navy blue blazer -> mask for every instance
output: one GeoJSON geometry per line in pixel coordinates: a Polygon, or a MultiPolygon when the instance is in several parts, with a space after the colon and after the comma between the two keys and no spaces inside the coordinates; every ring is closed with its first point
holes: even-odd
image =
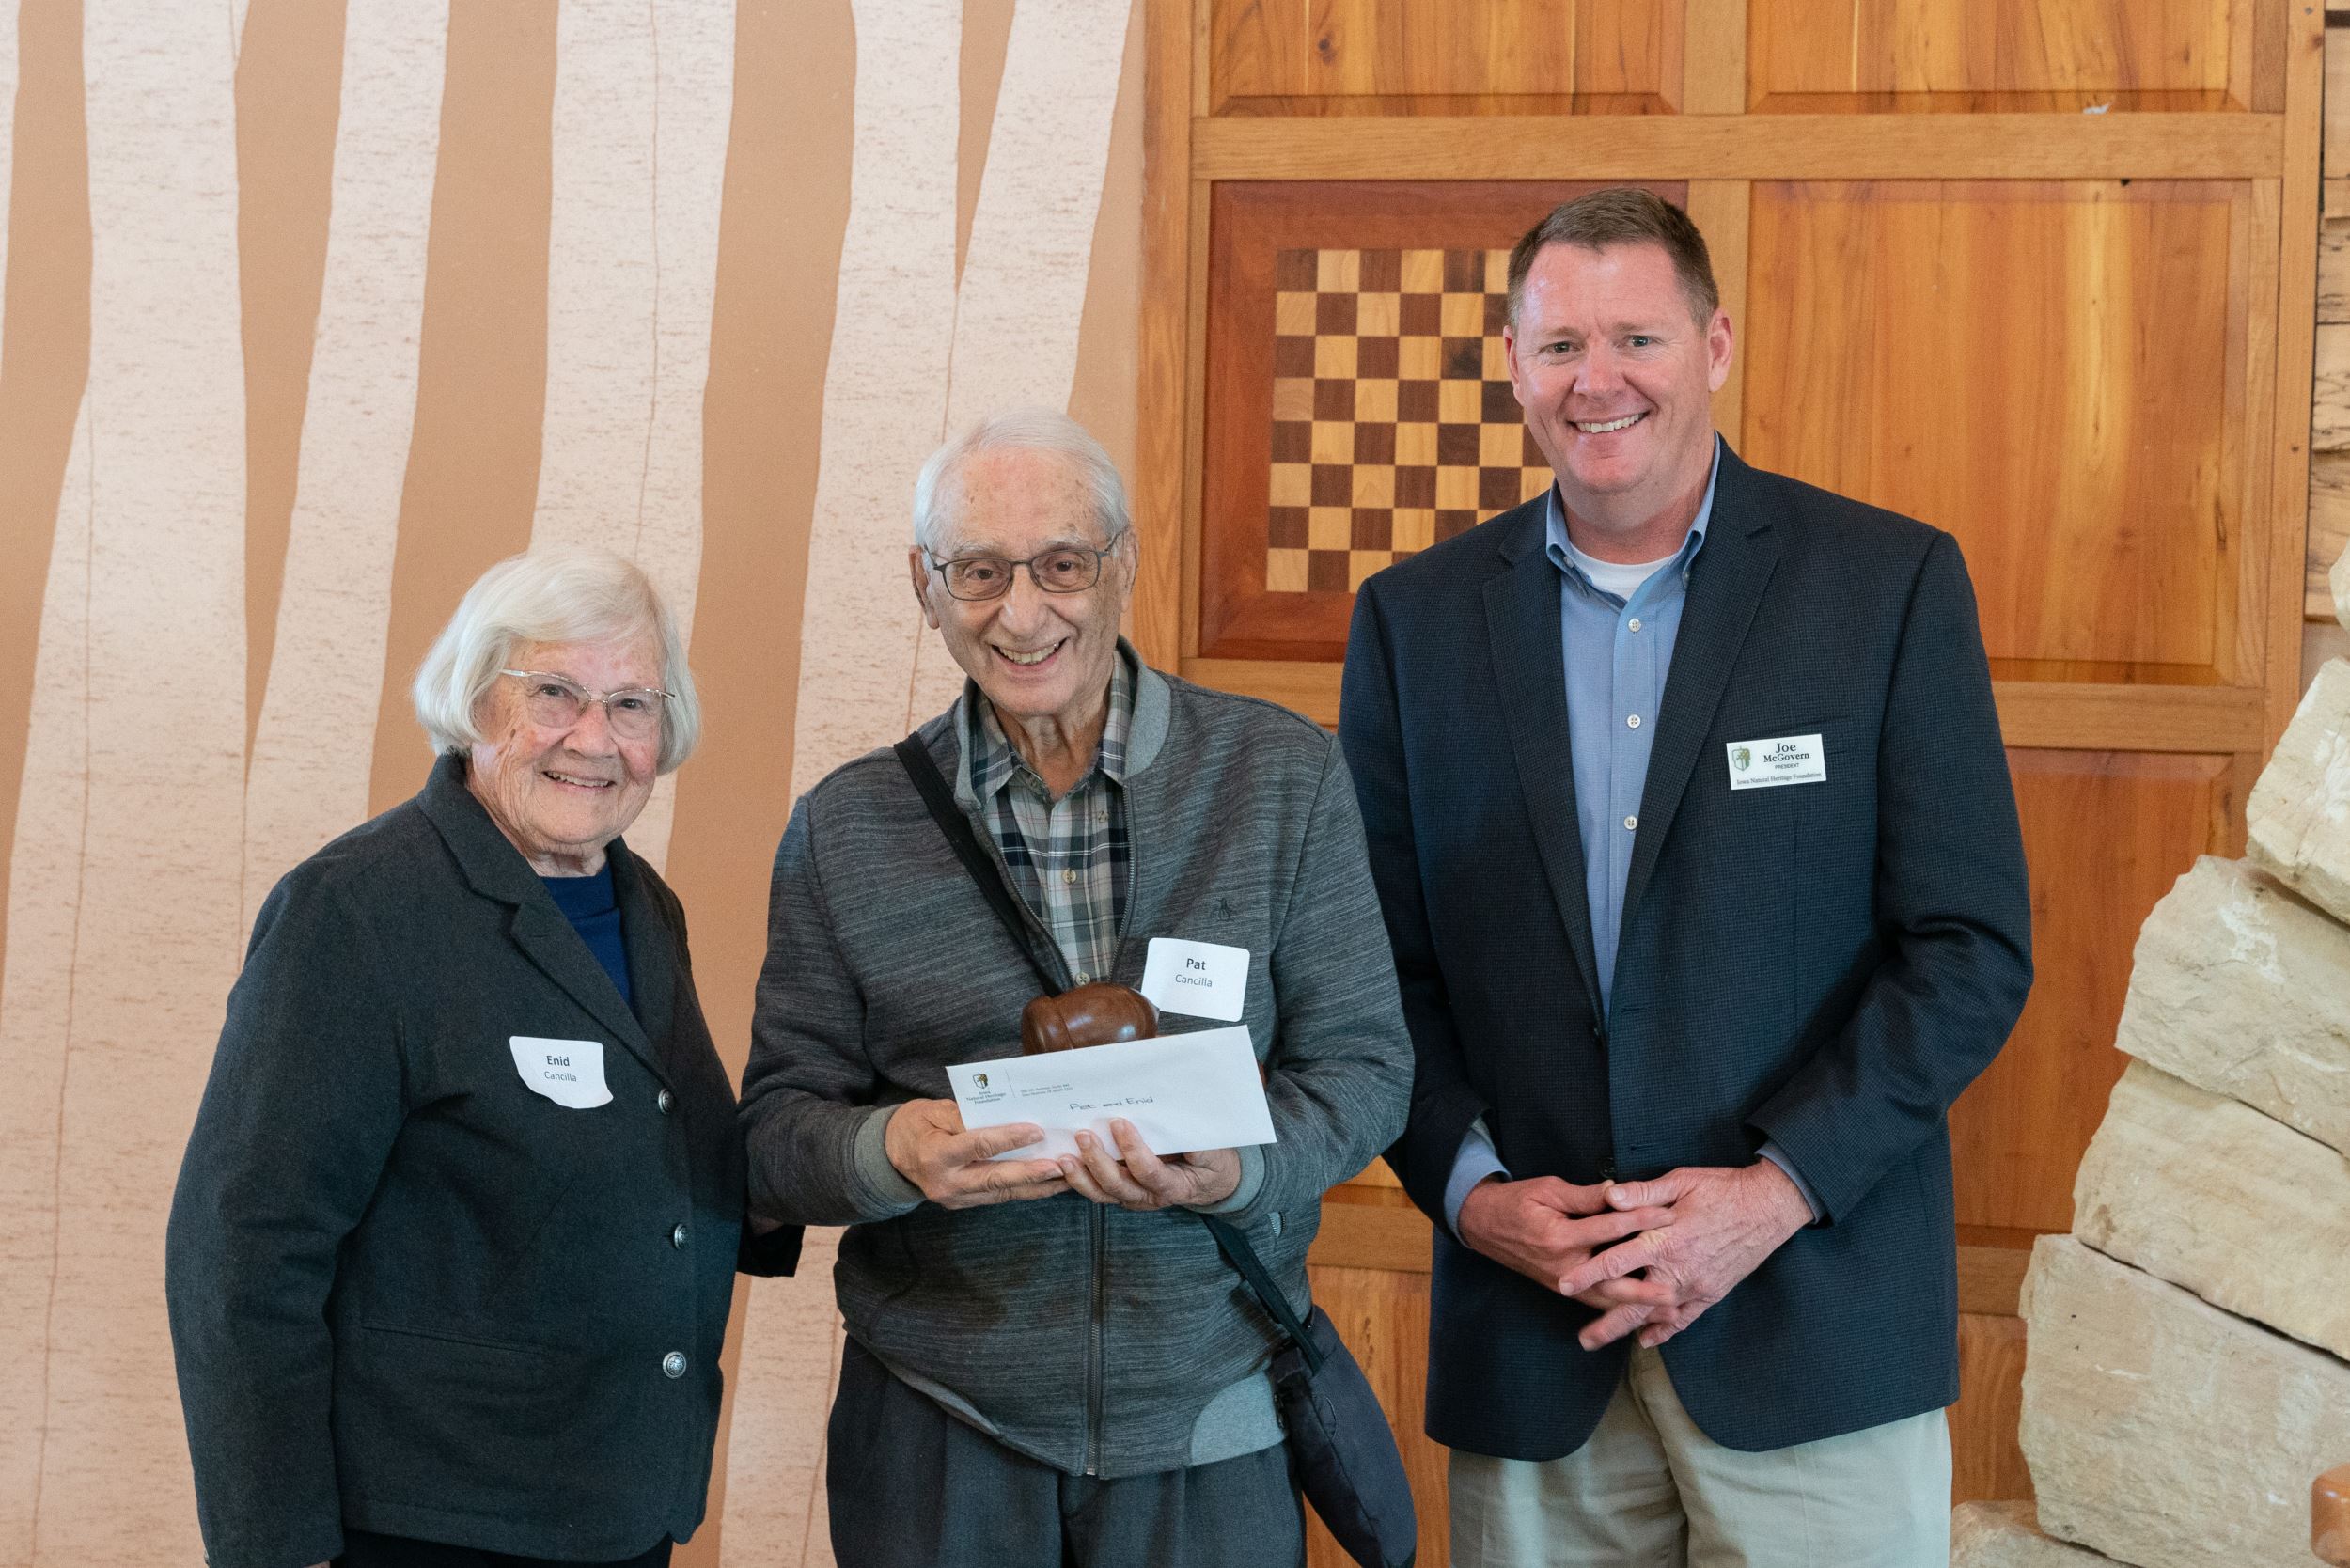
{"type": "Polygon", "coordinates": [[[2006,1041],[2030,984],[2029,900],[2020,834],[1971,588],[1955,541],[1936,529],[1746,465],[1724,447],[1707,541],[1696,559],[1648,771],[1625,897],[1610,1018],[1600,1011],[1569,747],[1556,567],[1544,556],[1544,503],[1538,498],[1369,579],[1357,596],[1345,666],[1340,734],[1356,786],[1418,1058],[1410,1123],[1388,1156],[1416,1203],[1436,1220],[1427,1424],[1436,1441],[1487,1455],[1548,1460],[1577,1450],[1599,1421],[1633,1341],[1587,1354],[1575,1339],[1591,1311],[1461,1246],[1442,1224],[1443,1189],[1465,1129],[1480,1114],[1513,1176],[1644,1179],[1681,1166],[1747,1165],[1776,1139],[1825,1211],[1663,1350],[1677,1394],[1711,1439],[1747,1451],[1815,1440],[1947,1405],[1957,1396],[1955,1240],[1946,1109],[2006,1041]],[[1820,734],[1825,781],[1733,792],[1728,748],[1737,742],[1820,734]]]}

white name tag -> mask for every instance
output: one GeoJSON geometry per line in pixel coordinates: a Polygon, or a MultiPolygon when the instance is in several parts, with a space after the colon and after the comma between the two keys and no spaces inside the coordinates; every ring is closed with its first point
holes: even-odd
{"type": "Polygon", "coordinates": [[[604,1045],[599,1042],[516,1036],[509,1038],[509,1048],[522,1082],[535,1092],[567,1108],[595,1108],[610,1102],[613,1098],[604,1079],[604,1045]]]}
{"type": "Polygon", "coordinates": [[[1140,992],[1163,1011],[1230,1022],[1243,1018],[1249,958],[1247,949],[1155,936],[1150,941],[1140,992]]]}
{"type": "Polygon", "coordinates": [[[1729,743],[1726,748],[1730,787],[1734,791],[1826,781],[1825,752],[1821,734],[1813,734],[1729,743]]]}

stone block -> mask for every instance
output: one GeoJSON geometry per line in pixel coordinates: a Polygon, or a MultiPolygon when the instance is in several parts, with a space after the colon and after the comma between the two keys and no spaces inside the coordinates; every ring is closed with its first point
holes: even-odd
{"type": "Polygon", "coordinates": [[[2342,1272],[2350,1252],[2350,1157],[2232,1100],[2212,1094],[2135,1061],[2114,1089],[2108,1110],[2080,1166],[2075,1190],[2075,1233],[2090,1246],[2237,1313],[2350,1359],[2350,1289],[2342,1272]]]}
{"type": "Polygon", "coordinates": [[[1968,1502],[1952,1510],[1950,1568],[2095,1568],[2111,1560],[2096,1553],[2048,1536],[2037,1529],[2032,1502],[1968,1502]]]}
{"type": "Polygon", "coordinates": [[[2044,1236],[2037,1243],[2022,1297],[2029,1336],[2020,1435],[2038,1495],[2038,1523],[2043,1531],[2143,1568],[2308,1568],[2310,1480],[2350,1451],[2350,1364],[2217,1309],[2186,1291],[2106,1257],[2071,1236],[2044,1236]]]}
{"type": "Polygon", "coordinates": [[[2350,921],[2350,660],[2336,659],[2321,666],[2248,802],[2248,858],[2341,920],[2350,921]]]}
{"type": "Polygon", "coordinates": [[[2341,1151],[2350,1153],[2350,931],[2243,863],[2203,856],[2165,896],[2142,927],[2116,1043],[2120,1049],[2201,1089],[2235,1099],[2341,1151]]]}

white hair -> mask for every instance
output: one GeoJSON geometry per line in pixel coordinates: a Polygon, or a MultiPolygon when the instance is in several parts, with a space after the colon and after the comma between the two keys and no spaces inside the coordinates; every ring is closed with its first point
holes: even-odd
{"type": "Polygon", "coordinates": [[[1107,452],[1092,434],[1064,413],[1042,406],[1010,410],[983,417],[941,446],[924,463],[916,481],[913,502],[913,537],[916,546],[935,556],[954,520],[951,480],[969,459],[989,451],[1015,449],[1049,452],[1065,458],[1092,494],[1095,515],[1107,545],[1114,547],[1132,530],[1131,510],[1122,478],[1107,452]]]}
{"type": "Polygon", "coordinates": [[[661,687],[668,693],[656,771],[666,775],[684,762],[698,740],[700,718],[697,696],[674,619],[647,574],[633,562],[608,550],[545,546],[496,562],[475,582],[424,657],[411,686],[415,713],[437,752],[465,752],[485,739],[474,719],[481,698],[522,644],[575,643],[613,646],[650,637],[661,650],[661,687]]]}

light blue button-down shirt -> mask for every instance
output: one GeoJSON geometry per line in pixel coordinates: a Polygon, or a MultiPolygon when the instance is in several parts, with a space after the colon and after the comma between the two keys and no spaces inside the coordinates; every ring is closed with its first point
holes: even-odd
{"type": "MultiPolygon", "coordinates": [[[[1545,555],[1560,573],[1560,627],[1572,767],[1603,1016],[1610,1002],[1624,897],[1650,754],[1685,601],[1687,577],[1709,526],[1719,466],[1718,442],[1714,469],[1684,545],[1675,555],[1653,565],[1627,596],[1600,586],[1591,573],[1618,574],[1574,548],[1556,485],[1547,498],[1545,555]]],[[[1470,1189],[1490,1176],[1509,1177],[1480,1117],[1465,1135],[1444,1195],[1447,1218],[1457,1235],[1459,1208],[1470,1189]]],[[[1811,1193],[1775,1146],[1766,1144],[1761,1152],[1782,1168],[1811,1202],[1811,1193]]]]}

